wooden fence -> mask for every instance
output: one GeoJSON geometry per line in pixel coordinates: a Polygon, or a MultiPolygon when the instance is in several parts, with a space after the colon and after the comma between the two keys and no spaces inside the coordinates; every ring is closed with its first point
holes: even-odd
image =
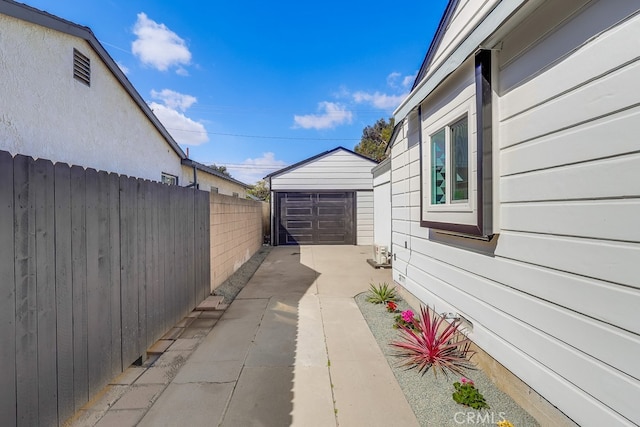
{"type": "Polygon", "coordinates": [[[209,193],[122,176],[23,156],[12,157],[8,152],[0,152],[0,425],[49,426],[60,425],[117,375],[138,359],[151,345],[210,293],[210,264],[209,193]]]}

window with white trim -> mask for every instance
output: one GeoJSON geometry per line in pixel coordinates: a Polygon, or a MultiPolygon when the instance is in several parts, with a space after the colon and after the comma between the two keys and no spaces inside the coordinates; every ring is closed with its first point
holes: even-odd
{"type": "Polygon", "coordinates": [[[439,130],[430,137],[430,144],[431,204],[435,205],[467,202],[469,198],[469,150],[468,117],[466,115],[455,122],[439,130]]]}
{"type": "MultiPolygon", "coordinates": [[[[491,52],[481,50],[476,54],[474,71],[475,83],[462,88],[456,93],[448,94],[448,103],[440,106],[425,117],[424,127],[422,128],[421,155],[422,190],[421,205],[421,226],[459,234],[486,238],[492,236],[492,131],[491,52]]],[[[474,63],[467,63],[466,72],[470,72],[474,63]]],[[[421,106],[430,106],[428,97],[421,106]]],[[[464,74],[465,69],[459,71],[464,74]]]]}
{"type": "Polygon", "coordinates": [[[161,182],[164,184],[173,185],[177,185],[178,183],[178,178],[177,176],[162,172],[161,177],[161,182]]]}

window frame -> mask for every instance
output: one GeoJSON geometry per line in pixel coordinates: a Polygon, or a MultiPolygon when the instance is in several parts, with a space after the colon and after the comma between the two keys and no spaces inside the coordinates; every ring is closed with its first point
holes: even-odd
{"type": "MultiPolygon", "coordinates": [[[[448,112],[440,119],[429,126],[429,131],[424,141],[420,141],[421,200],[420,211],[420,226],[423,227],[457,234],[490,239],[493,234],[493,220],[492,137],[493,127],[491,73],[492,54],[490,50],[479,50],[475,56],[475,95],[470,101],[465,102],[448,112]],[[431,204],[431,137],[444,128],[449,129],[451,125],[456,123],[466,115],[468,119],[468,200],[451,203],[449,194],[445,204],[431,204]],[[475,121],[471,120],[475,113],[475,121]]],[[[450,168],[451,157],[447,156],[445,160],[446,167],[450,168]]],[[[449,183],[450,179],[445,171],[445,178],[449,183]]],[[[447,153],[449,154],[449,144],[447,143],[447,153]]],[[[447,189],[452,186],[447,183],[447,189]]]]}
{"type": "Polygon", "coordinates": [[[162,184],[171,185],[178,185],[178,176],[173,175],[168,173],[162,172],[161,175],[161,182],[162,184]],[[173,182],[168,182],[168,180],[170,180],[173,182]]]}
{"type": "Polygon", "coordinates": [[[468,102],[462,104],[429,127],[433,130],[424,142],[425,148],[429,153],[429,163],[422,169],[426,176],[426,181],[423,177],[423,185],[429,193],[423,201],[427,206],[427,211],[432,212],[450,211],[453,212],[472,212],[474,204],[472,199],[468,197],[466,200],[455,201],[450,198],[452,186],[450,182],[451,178],[450,172],[451,168],[451,126],[466,118],[467,120],[467,163],[469,171],[468,175],[469,189],[473,188],[472,159],[471,155],[474,150],[472,143],[472,138],[475,133],[475,128],[469,119],[473,114],[472,106],[468,102]],[[436,135],[444,130],[445,138],[445,161],[446,201],[445,203],[433,203],[432,184],[431,154],[432,144],[432,137],[436,135]]]}

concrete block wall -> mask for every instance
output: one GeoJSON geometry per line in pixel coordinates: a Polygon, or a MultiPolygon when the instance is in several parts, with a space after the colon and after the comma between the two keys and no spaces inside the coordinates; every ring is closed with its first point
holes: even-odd
{"type": "Polygon", "coordinates": [[[212,291],[220,285],[251,257],[261,246],[263,242],[262,202],[255,201],[214,193],[210,193],[211,235],[211,287],[212,291]]]}

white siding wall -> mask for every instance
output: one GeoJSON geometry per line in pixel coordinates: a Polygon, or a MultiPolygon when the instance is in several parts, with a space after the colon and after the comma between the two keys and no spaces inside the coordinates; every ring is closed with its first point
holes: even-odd
{"type": "Polygon", "coordinates": [[[14,154],[26,155],[159,181],[163,171],[176,176],[182,175],[179,157],[163,138],[87,43],[82,39],[0,14],[0,27],[2,31],[0,46],[2,84],[0,84],[0,148],[14,154]],[[74,47],[91,59],[91,88],[73,78],[73,51],[74,47]]]}
{"type": "Polygon", "coordinates": [[[373,191],[360,191],[356,193],[357,199],[356,203],[357,207],[357,245],[369,245],[373,244],[374,200],[373,191]]]}
{"type": "Polygon", "coordinates": [[[373,182],[374,188],[373,196],[375,209],[373,214],[374,224],[374,236],[373,240],[375,244],[386,246],[391,251],[391,186],[390,182],[391,174],[389,169],[378,176],[374,176],[373,182]]]}
{"type": "Polygon", "coordinates": [[[363,158],[345,150],[336,150],[324,156],[320,157],[291,170],[285,172],[272,178],[271,185],[273,191],[284,190],[372,190],[372,181],[371,168],[377,163],[363,158]]]}
{"type": "Polygon", "coordinates": [[[371,170],[376,163],[344,149],[338,149],[319,157],[290,170],[271,178],[271,191],[356,191],[356,240],[358,245],[369,245],[373,243],[373,183],[371,170]]]}
{"type": "Polygon", "coordinates": [[[638,5],[633,2],[599,0],[585,8],[562,12],[563,2],[549,2],[503,39],[494,113],[496,137],[494,155],[499,164],[498,197],[500,234],[492,245],[466,239],[444,236],[419,226],[419,186],[418,147],[407,150],[405,139],[398,142],[392,150],[392,170],[394,279],[439,311],[458,311],[474,323],[472,337],[476,343],[580,425],[617,425],[640,424],[640,365],[636,362],[640,353],[640,240],[638,221],[640,214],[640,143],[637,136],[640,129],[640,93],[636,90],[640,73],[640,16],[621,19],[638,5]]]}

